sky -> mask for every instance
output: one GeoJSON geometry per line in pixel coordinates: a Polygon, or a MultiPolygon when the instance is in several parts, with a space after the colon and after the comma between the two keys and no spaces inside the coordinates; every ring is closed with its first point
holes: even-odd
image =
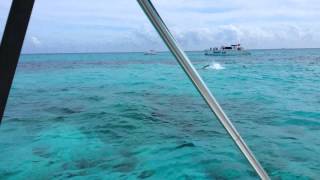
{"type": "MultiPolygon", "coordinates": [[[[320,5],[319,0],[256,0],[252,1],[242,0],[152,0],[155,6],[175,38],[184,50],[201,50],[211,47],[240,43],[247,49],[299,48],[320,48],[320,5]]],[[[99,52],[146,51],[151,49],[162,51],[167,49],[135,0],[37,0],[32,15],[23,48],[23,53],[42,53],[99,52]]],[[[12,0],[0,0],[0,33],[2,35],[10,6],[12,0]]]]}

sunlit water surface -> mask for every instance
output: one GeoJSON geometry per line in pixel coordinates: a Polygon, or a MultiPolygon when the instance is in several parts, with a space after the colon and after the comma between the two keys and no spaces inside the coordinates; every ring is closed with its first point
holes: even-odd
{"type": "MultiPolygon", "coordinates": [[[[106,179],[257,179],[256,175],[197,92],[171,55],[167,52],[152,56],[145,56],[141,53],[87,54],[66,54],[22,55],[0,132],[0,179],[106,179]]],[[[202,52],[189,52],[188,54],[203,78],[252,150],[273,179],[317,179],[320,175],[320,49],[302,49],[300,50],[254,50],[251,56],[229,57],[205,57],[202,52]]]]}

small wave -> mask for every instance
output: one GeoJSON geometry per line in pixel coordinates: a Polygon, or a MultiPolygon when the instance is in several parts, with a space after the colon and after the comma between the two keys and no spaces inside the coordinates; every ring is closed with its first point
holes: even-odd
{"type": "Polygon", "coordinates": [[[220,64],[216,62],[212,62],[212,63],[203,67],[203,69],[207,69],[222,70],[226,68],[220,64]]]}

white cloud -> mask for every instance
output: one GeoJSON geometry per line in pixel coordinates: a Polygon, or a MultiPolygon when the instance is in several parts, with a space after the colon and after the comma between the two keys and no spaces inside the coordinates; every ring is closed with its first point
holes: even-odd
{"type": "MultiPolygon", "coordinates": [[[[153,2],[169,28],[184,48],[190,50],[200,50],[212,46],[240,42],[249,48],[272,48],[320,47],[320,12],[320,3],[316,0],[257,0],[253,1],[243,0],[223,0],[219,1],[205,0],[153,0],[153,2]]],[[[36,50],[49,51],[80,51],[84,49],[88,51],[143,51],[150,48],[162,50],[166,48],[154,29],[150,24],[135,0],[123,0],[119,1],[105,0],[94,0],[90,1],[84,0],[53,0],[36,1],[28,32],[29,37],[34,34],[41,38],[41,42],[36,38],[30,42],[31,46],[26,45],[27,51],[32,51],[35,45],[40,45],[42,41],[47,43],[36,50]]],[[[2,9],[10,0],[0,1],[0,18],[2,9]]]]}
{"type": "Polygon", "coordinates": [[[31,40],[31,41],[34,46],[38,46],[42,44],[41,43],[39,39],[37,37],[33,36],[32,35],[31,40]]]}

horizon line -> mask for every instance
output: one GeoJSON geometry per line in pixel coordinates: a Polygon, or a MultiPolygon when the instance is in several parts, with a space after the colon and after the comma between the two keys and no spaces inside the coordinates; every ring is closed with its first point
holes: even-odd
{"type": "MultiPolygon", "coordinates": [[[[113,54],[130,53],[143,53],[146,51],[113,51],[97,52],[91,51],[93,52],[48,52],[30,53],[21,53],[21,55],[44,55],[65,54],[113,54]]],[[[249,49],[245,49],[248,50],[283,50],[287,50],[304,49],[320,49],[320,47],[315,47],[317,48],[263,48],[249,49]]],[[[187,50],[183,52],[200,52],[204,50],[202,50],[187,50]]],[[[155,51],[161,53],[170,52],[169,50],[163,50],[159,51],[155,51]]]]}

